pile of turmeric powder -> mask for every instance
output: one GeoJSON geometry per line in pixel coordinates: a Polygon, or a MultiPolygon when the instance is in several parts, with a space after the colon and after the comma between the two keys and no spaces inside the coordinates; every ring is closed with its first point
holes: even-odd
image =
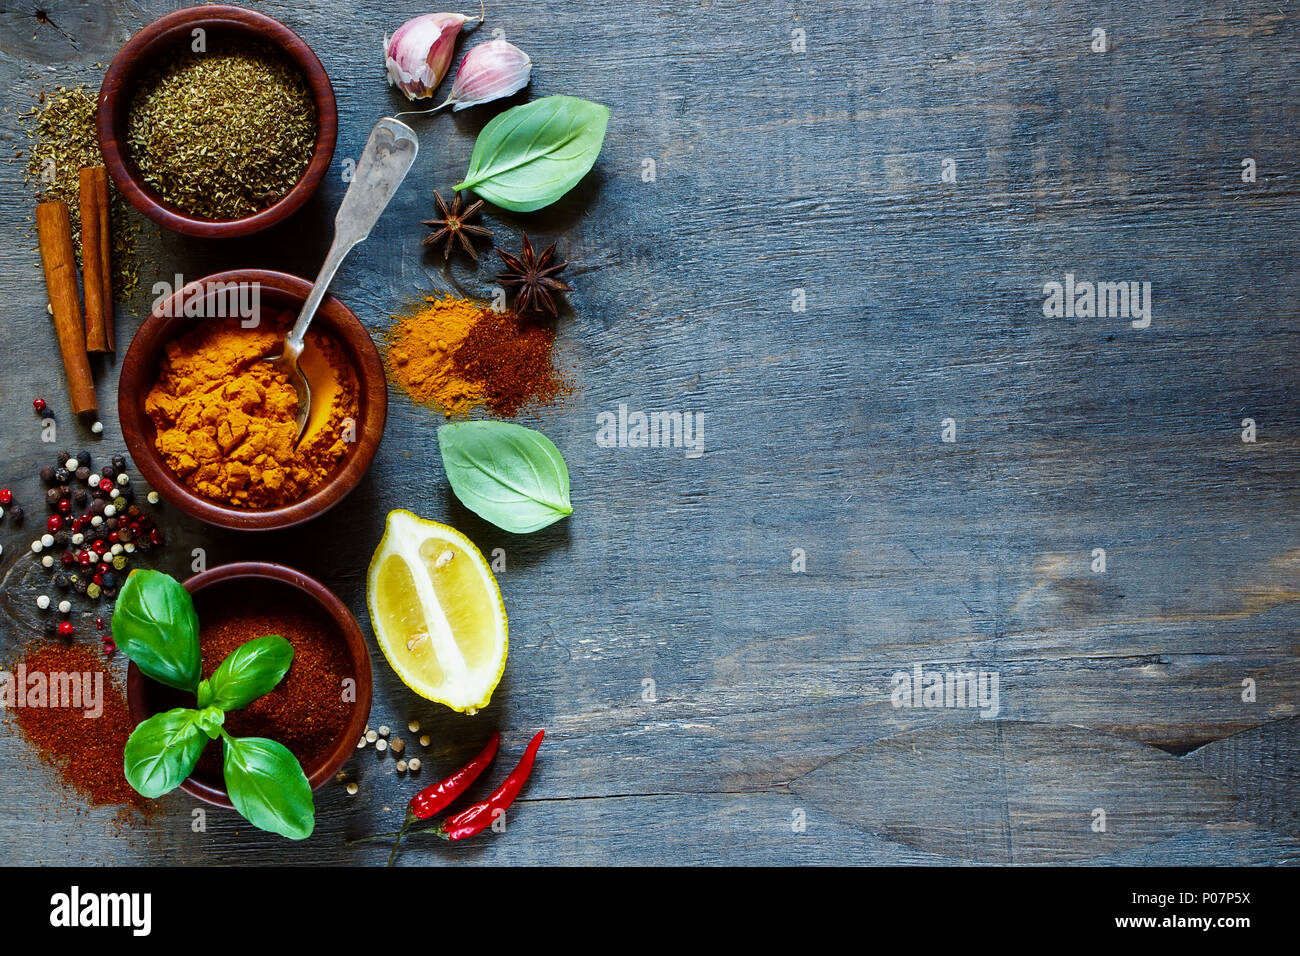
{"type": "Polygon", "coordinates": [[[463,416],[476,407],[485,407],[496,414],[511,417],[525,407],[547,404],[572,391],[570,379],[554,367],[553,355],[555,328],[543,321],[525,320],[511,310],[496,311],[486,303],[464,298],[430,296],[393,316],[394,323],[388,332],[385,345],[385,360],[390,378],[417,402],[435,407],[449,417],[463,416]]]}
{"type": "Polygon", "coordinates": [[[168,465],[189,488],[214,501],[250,509],[268,509],[294,502],[324,480],[346,454],[358,412],[358,387],[355,373],[332,338],[310,330],[300,363],[312,387],[312,419],[297,444],[296,392],[285,374],[261,359],[280,350],[293,316],[286,314],[271,318],[264,316],[256,328],[242,328],[238,319],[211,320],[168,344],[157,381],[146,398],[145,408],[157,430],[156,446],[168,465]]]}

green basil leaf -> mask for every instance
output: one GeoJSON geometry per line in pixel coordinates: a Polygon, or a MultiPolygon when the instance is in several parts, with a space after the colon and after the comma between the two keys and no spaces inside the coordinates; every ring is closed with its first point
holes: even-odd
{"type": "Polygon", "coordinates": [[[224,724],[225,712],[217,706],[207,706],[197,713],[195,719],[196,723],[209,739],[215,739],[220,735],[221,729],[224,724]]]}
{"type": "Polygon", "coordinates": [[[513,423],[487,420],[447,424],[438,429],[439,447],[447,476],[453,490],[464,505],[485,519],[509,532],[526,533],[540,529],[572,513],[569,489],[569,474],[563,458],[553,443],[541,433],[513,423]]]}
{"type": "Polygon", "coordinates": [[[273,635],[251,640],[237,648],[222,662],[209,680],[210,703],[224,710],[240,709],[274,689],[281,681],[291,666],[294,654],[292,645],[281,636],[273,635]]]}
{"type": "Polygon", "coordinates": [[[112,631],[117,646],[148,676],[171,687],[187,691],[195,691],[201,677],[201,658],[199,646],[199,623],[191,597],[178,581],[166,574],[152,570],[138,570],[129,575],[117,598],[112,620],[112,631]]]}
{"type": "Polygon", "coordinates": [[[469,189],[496,205],[517,212],[531,211],[550,205],[574,187],[592,167],[601,150],[610,112],[608,107],[572,96],[550,96],[504,111],[487,124],[477,138],[465,178],[452,188],[456,190],[469,189]]]}
{"type": "Polygon", "coordinates": [[[283,745],[265,738],[236,738],[223,734],[225,743],[224,764],[224,778],[228,794],[233,805],[249,822],[261,829],[296,840],[306,839],[314,831],[314,804],[310,785],[296,757],[283,745]]]}
{"type": "Polygon", "coordinates": [[[178,708],[147,718],[131,734],[124,751],[124,773],[127,780],[136,791],[148,798],[157,798],[173,790],[189,777],[199,759],[208,738],[197,722],[198,712],[190,709],[178,708]]]}

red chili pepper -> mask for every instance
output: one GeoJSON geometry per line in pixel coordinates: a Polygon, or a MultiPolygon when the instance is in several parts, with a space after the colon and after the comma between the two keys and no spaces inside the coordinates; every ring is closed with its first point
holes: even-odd
{"type": "Polygon", "coordinates": [[[465,810],[445,820],[434,832],[451,842],[476,835],[489,827],[500,814],[513,803],[530,775],[536,754],[544,736],[544,731],[540,731],[531,741],[519,763],[502,784],[488,799],[465,810]]]}
{"type": "Polygon", "coordinates": [[[402,838],[410,826],[420,820],[428,819],[447,807],[473,783],[494,758],[499,746],[499,732],[494,732],[486,747],[467,765],[441,782],[432,785],[417,793],[409,803],[402,826],[398,832],[387,865],[392,865],[402,838]]]}
{"type": "MultiPolygon", "coordinates": [[[[530,742],[522,758],[498,789],[484,801],[448,818],[436,826],[409,831],[415,833],[431,833],[449,841],[465,839],[484,831],[514,802],[531,774],[536,754],[544,737],[544,731],[540,731],[530,742]]],[[[460,771],[438,784],[428,787],[411,800],[401,829],[390,833],[377,834],[348,841],[348,845],[396,838],[388,863],[392,865],[402,838],[416,820],[425,819],[451,803],[478,777],[494,757],[499,743],[499,734],[494,733],[484,751],[460,771]]]]}
{"type": "Polygon", "coordinates": [[[488,743],[479,755],[461,769],[444,780],[421,791],[410,801],[408,816],[414,819],[423,820],[430,818],[451,804],[460,794],[464,792],[493,760],[499,747],[499,732],[494,732],[488,743]]]}

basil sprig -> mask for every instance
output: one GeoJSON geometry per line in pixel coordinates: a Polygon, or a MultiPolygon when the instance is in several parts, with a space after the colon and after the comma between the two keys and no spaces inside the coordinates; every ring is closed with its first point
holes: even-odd
{"type": "Polygon", "coordinates": [[[481,517],[510,532],[525,533],[543,528],[572,513],[567,465],[555,445],[544,434],[513,423],[488,420],[477,420],[445,425],[438,429],[439,447],[449,483],[462,503],[481,517]]]}
{"type": "Polygon", "coordinates": [[[465,178],[452,187],[456,190],[469,189],[496,205],[515,212],[533,211],[555,202],[577,184],[593,166],[603,144],[610,110],[605,106],[572,96],[550,96],[504,111],[487,124],[477,138],[465,178]]]}
{"type": "Polygon", "coordinates": [[[122,590],[113,616],[113,630],[120,648],[145,674],[169,686],[196,693],[196,708],[178,708],[150,717],[138,725],[126,743],[123,764],[126,780],[144,797],[157,798],[180,786],[192,773],[208,741],[222,738],[225,752],[223,767],[226,789],[235,808],[256,827],[297,840],[306,838],[314,830],[314,804],[309,783],[297,758],[285,746],[263,738],[235,738],[223,730],[227,712],[244,707],[276,688],[293,664],[293,646],[278,634],[250,640],[230,653],[208,680],[200,680],[202,664],[198,643],[198,621],[191,597],[179,583],[163,573],[143,570],[131,574],[122,590]]]}

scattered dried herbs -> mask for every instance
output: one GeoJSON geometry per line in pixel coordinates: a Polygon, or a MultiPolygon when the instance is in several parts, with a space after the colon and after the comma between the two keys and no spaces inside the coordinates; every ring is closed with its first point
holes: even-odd
{"type": "Polygon", "coordinates": [[[191,214],[214,220],[239,219],[275,204],[297,183],[310,161],[317,137],[317,117],[310,89],[297,68],[264,44],[213,42],[206,52],[178,51],[145,76],[133,98],[128,118],[128,151],[145,181],[170,203],[191,214]]]}
{"type": "MultiPolygon", "coordinates": [[[[61,87],[41,93],[39,102],[20,117],[28,137],[32,142],[25,171],[25,181],[35,186],[40,201],[61,201],[67,204],[72,222],[74,246],[79,262],[81,256],[79,193],[79,171],[82,167],[102,165],[103,161],[99,148],[96,127],[96,93],[83,84],[72,87],[61,87]]],[[[119,302],[130,298],[138,287],[139,271],[136,249],[140,226],[138,219],[120,194],[110,185],[110,217],[112,232],[113,290],[119,302]]]]}

